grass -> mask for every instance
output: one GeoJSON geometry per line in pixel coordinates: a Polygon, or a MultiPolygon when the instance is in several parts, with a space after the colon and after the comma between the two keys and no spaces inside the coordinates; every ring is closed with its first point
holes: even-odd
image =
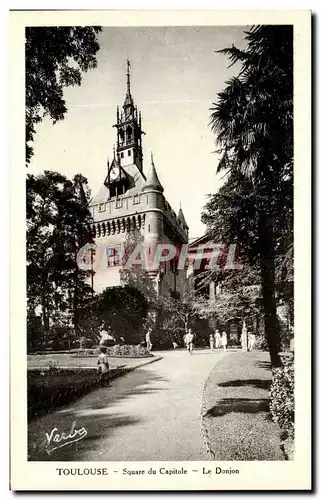
{"type": "MultiPolygon", "coordinates": [[[[56,408],[67,404],[99,386],[99,381],[97,371],[97,357],[93,358],[73,358],[68,354],[55,354],[51,355],[30,355],[28,361],[27,383],[28,387],[28,419],[36,418],[51,411],[56,408]],[[49,362],[57,366],[58,370],[47,370],[49,362]]],[[[109,357],[110,369],[109,378],[112,379],[129,372],[137,367],[161,359],[157,356],[147,358],[113,358],[109,357]]]]}
{"type": "Polygon", "coordinates": [[[285,460],[280,448],[281,443],[280,436],[281,432],[279,426],[272,421],[269,410],[269,393],[272,375],[269,360],[269,355],[265,352],[255,351],[253,352],[236,352],[225,357],[215,368],[211,373],[206,383],[203,398],[203,429],[207,444],[214,460],[228,461],[233,460],[285,460]]]}

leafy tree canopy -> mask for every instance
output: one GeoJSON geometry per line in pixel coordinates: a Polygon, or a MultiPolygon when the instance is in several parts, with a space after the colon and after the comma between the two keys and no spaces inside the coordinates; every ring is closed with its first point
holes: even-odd
{"type": "Polygon", "coordinates": [[[25,47],[26,81],[26,163],[30,163],[33,152],[32,144],[36,130],[36,126],[45,116],[49,116],[53,123],[63,119],[67,111],[67,107],[62,90],[67,86],[80,85],[82,80],[81,73],[97,67],[96,55],[99,49],[97,34],[101,31],[101,27],[62,27],[27,27],[25,34],[26,38],[25,47]]]}
{"type": "Polygon", "coordinates": [[[61,174],[54,172],[46,171],[39,176],[27,175],[27,283],[28,311],[31,316],[35,314],[36,309],[41,310],[43,326],[48,331],[50,320],[62,314],[68,315],[76,329],[79,308],[91,293],[91,289],[87,281],[89,272],[79,270],[77,263],[77,255],[80,248],[91,240],[89,228],[92,218],[87,206],[89,192],[86,179],[80,175],[75,176],[71,181],[61,174]]]}
{"type": "Polygon", "coordinates": [[[144,337],[144,325],[148,312],[148,303],[142,292],[136,288],[131,286],[125,285],[126,286],[111,288],[106,288],[104,292],[98,297],[98,311],[100,316],[104,322],[105,327],[110,327],[117,341],[122,337],[126,344],[136,344],[142,341],[144,337]]]}

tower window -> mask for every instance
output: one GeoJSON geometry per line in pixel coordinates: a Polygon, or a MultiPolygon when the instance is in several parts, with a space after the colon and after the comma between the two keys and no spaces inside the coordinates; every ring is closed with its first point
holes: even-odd
{"type": "Polygon", "coordinates": [[[148,226],[148,232],[150,232],[150,223],[148,226]]]}
{"type": "Polygon", "coordinates": [[[128,156],[131,156],[131,150],[128,150],[128,156]]]}
{"type": "Polygon", "coordinates": [[[122,206],[122,199],[117,199],[116,202],[116,208],[121,208],[122,206]]]}
{"type": "Polygon", "coordinates": [[[119,248],[107,247],[107,266],[110,267],[119,266],[120,264],[120,250],[119,248]]]}
{"type": "Polygon", "coordinates": [[[139,196],[140,195],[134,195],[133,202],[133,204],[137,204],[140,203],[139,196]]]}
{"type": "Polygon", "coordinates": [[[121,152],[121,158],[124,158],[124,154],[125,153],[121,152]]]}
{"type": "Polygon", "coordinates": [[[126,130],[127,136],[127,142],[131,142],[132,138],[132,129],[129,125],[126,130]]]}
{"type": "Polygon", "coordinates": [[[105,210],[105,204],[103,203],[99,205],[99,212],[104,212],[105,210]]]}

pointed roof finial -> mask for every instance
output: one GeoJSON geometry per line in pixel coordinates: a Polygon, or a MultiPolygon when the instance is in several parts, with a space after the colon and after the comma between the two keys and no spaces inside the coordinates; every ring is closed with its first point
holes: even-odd
{"type": "Polygon", "coordinates": [[[153,153],[151,150],[151,164],[154,165],[153,157],[153,153]]]}
{"type": "Polygon", "coordinates": [[[127,93],[130,94],[130,65],[131,67],[129,58],[127,58],[127,59],[127,93]]]}

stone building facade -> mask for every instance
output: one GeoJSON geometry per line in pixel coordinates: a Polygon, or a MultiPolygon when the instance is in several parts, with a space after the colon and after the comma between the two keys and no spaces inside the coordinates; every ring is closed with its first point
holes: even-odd
{"type": "MultiPolygon", "coordinates": [[[[118,249],[118,245],[123,245],[130,234],[140,234],[146,254],[153,255],[158,244],[171,244],[178,248],[188,242],[188,227],[181,207],[176,215],[164,195],[164,189],[158,177],[152,154],[148,171],[145,175],[142,141],[143,134],[141,113],[137,108],[131,94],[130,65],[127,61],[127,89],[123,106],[117,109],[115,129],[118,136],[114,147],[112,161],[108,161],[104,181],[98,192],[92,199],[89,206],[93,219],[92,233],[97,247],[93,266],[94,272],[93,284],[95,292],[102,292],[106,287],[121,286],[121,273],[122,259],[118,249]]],[[[177,259],[175,258],[156,267],[149,261],[146,270],[158,294],[169,296],[179,296],[185,284],[186,270],[177,270],[177,259]]]]}

